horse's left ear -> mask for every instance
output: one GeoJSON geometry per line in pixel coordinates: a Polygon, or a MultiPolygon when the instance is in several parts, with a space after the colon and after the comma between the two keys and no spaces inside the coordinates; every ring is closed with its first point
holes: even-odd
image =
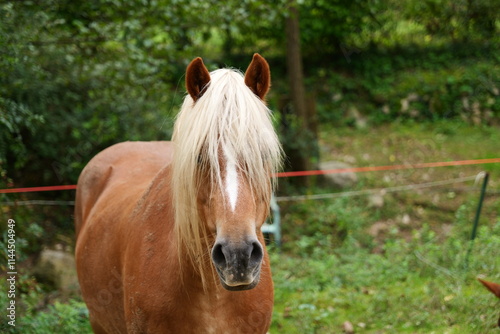
{"type": "Polygon", "coordinates": [[[270,87],[270,73],[269,66],[266,60],[261,56],[257,53],[255,53],[251,62],[245,73],[245,84],[263,101],[270,87]]]}
{"type": "Polygon", "coordinates": [[[188,92],[192,98],[195,102],[202,96],[206,87],[211,80],[209,72],[205,66],[201,58],[199,57],[193,60],[188,66],[186,72],[186,88],[188,92]]]}

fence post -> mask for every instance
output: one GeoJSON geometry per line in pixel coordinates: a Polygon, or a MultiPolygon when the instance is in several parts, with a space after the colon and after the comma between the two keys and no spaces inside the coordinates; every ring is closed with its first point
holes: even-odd
{"type": "Polygon", "coordinates": [[[488,172],[484,172],[484,176],[483,183],[481,189],[480,196],[475,216],[474,221],[473,227],[469,244],[469,248],[466,255],[465,264],[465,269],[468,269],[470,255],[471,253],[475,238],[476,238],[479,221],[486,190],[489,177],[489,173],[488,172]]]}

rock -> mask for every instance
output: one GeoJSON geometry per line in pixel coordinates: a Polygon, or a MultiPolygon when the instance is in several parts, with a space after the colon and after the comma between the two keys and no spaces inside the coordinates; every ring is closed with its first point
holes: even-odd
{"type": "Polygon", "coordinates": [[[74,256],[70,253],[59,250],[47,250],[42,251],[36,264],[34,273],[37,278],[42,282],[53,285],[57,289],[67,291],[78,290],[79,286],[76,272],[76,268],[74,256]]]}
{"type": "Polygon", "coordinates": [[[366,118],[362,116],[362,115],[359,111],[355,106],[351,106],[348,110],[348,116],[354,119],[356,128],[361,129],[365,129],[367,126],[367,122],[366,118]]]}
{"type": "Polygon", "coordinates": [[[332,100],[335,102],[340,102],[338,101],[342,100],[343,96],[341,93],[337,93],[332,96],[332,100]]]}
{"type": "Polygon", "coordinates": [[[420,115],[420,111],[416,109],[411,109],[409,113],[411,117],[416,118],[420,115]]]}
{"type": "MultiPolygon", "coordinates": [[[[342,189],[349,188],[356,184],[358,180],[357,175],[353,172],[347,171],[345,172],[329,174],[325,174],[324,177],[327,181],[329,183],[334,187],[342,189]]],[[[329,161],[325,162],[321,162],[318,167],[322,170],[343,169],[352,168],[352,166],[342,162],[336,161],[329,161]]]]}
{"type": "Polygon", "coordinates": [[[372,224],[368,231],[369,234],[374,237],[377,237],[382,234],[389,230],[389,223],[387,222],[379,221],[381,222],[376,222],[372,224]]]}
{"type": "Polygon", "coordinates": [[[389,113],[390,115],[390,110],[391,112],[389,105],[385,104],[384,104],[382,108],[382,111],[383,113],[388,115],[389,113]]]}
{"type": "Polygon", "coordinates": [[[351,155],[343,155],[342,159],[344,163],[351,164],[356,164],[356,160],[357,161],[355,157],[351,155]]]}
{"type": "Polygon", "coordinates": [[[384,205],[384,198],[383,194],[379,193],[371,195],[368,199],[368,206],[371,208],[376,208],[378,209],[383,207],[384,205]]]}
{"type": "Polygon", "coordinates": [[[477,125],[481,124],[482,120],[481,114],[480,103],[476,101],[472,103],[472,114],[471,119],[473,123],[473,124],[477,125]]]}
{"type": "Polygon", "coordinates": [[[408,93],[407,99],[411,102],[419,100],[419,95],[415,93],[410,93],[409,95],[408,93]]]}
{"type": "Polygon", "coordinates": [[[408,111],[409,107],[409,100],[407,99],[401,99],[400,101],[401,105],[401,109],[400,109],[402,113],[406,113],[408,111]]]}
{"type": "Polygon", "coordinates": [[[349,334],[354,334],[354,327],[351,322],[347,321],[345,321],[342,326],[343,330],[344,333],[349,334]]]}
{"type": "Polygon", "coordinates": [[[470,105],[469,100],[468,98],[464,96],[461,100],[462,100],[462,104],[464,109],[468,111],[469,109],[470,111],[470,105]]]}

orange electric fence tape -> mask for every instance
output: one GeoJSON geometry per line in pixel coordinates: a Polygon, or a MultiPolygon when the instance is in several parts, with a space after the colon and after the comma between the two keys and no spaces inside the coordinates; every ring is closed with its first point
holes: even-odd
{"type": "MultiPolygon", "coordinates": [[[[302,176],[323,175],[327,174],[351,172],[358,173],[358,172],[381,171],[393,170],[416,169],[422,168],[443,167],[452,166],[475,165],[495,163],[500,163],[500,158],[493,158],[489,159],[463,160],[459,161],[437,162],[400,165],[376,166],[345,168],[326,170],[316,170],[304,171],[284,172],[275,174],[276,177],[291,177],[302,176]]],[[[20,188],[0,189],[0,194],[5,193],[17,193],[36,192],[49,191],[70,190],[74,190],[78,187],[75,185],[61,185],[57,186],[34,187],[24,188],[20,188]]]]}
{"type": "Polygon", "coordinates": [[[485,164],[494,163],[500,163],[500,158],[494,158],[490,159],[465,160],[459,161],[437,162],[400,165],[378,166],[358,167],[327,170],[317,170],[305,171],[287,172],[277,173],[276,177],[310,176],[315,175],[320,175],[337,173],[352,172],[356,173],[359,172],[380,171],[395,170],[412,169],[436,167],[456,166],[485,164]]]}

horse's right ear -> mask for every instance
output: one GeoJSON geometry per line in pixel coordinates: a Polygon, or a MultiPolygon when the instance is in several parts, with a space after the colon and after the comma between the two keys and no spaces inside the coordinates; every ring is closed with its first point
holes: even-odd
{"type": "Polygon", "coordinates": [[[206,87],[210,81],[210,75],[201,58],[199,57],[191,61],[187,68],[186,73],[186,88],[188,92],[192,98],[195,102],[202,96],[206,87]]]}

